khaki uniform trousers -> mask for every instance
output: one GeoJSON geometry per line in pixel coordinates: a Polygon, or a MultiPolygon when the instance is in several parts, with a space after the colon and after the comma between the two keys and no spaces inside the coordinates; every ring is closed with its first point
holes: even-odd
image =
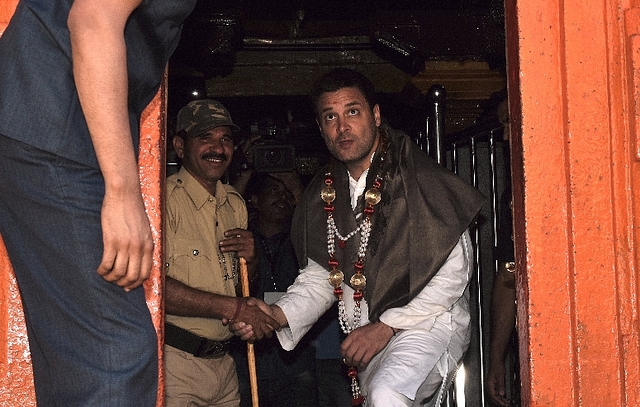
{"type": "Polygon", "coordinates": [[[165,345],[165,377],[166,407],[238,407],[240,403],[239,387],[235,364],[233,358],[227,354],[222,357],[214,359],[199,358],[178,349],[165,345]]]}

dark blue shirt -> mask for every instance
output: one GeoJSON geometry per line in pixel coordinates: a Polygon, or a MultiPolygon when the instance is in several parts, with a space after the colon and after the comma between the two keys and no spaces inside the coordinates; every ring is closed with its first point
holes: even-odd
{"type": "MultiPolygon", "coordinates": [[[[97,161],[77,94],[72,72],[71,48],[67,20],[73,0],[21,0],[9,25],[0,39],[0,134],[63,157],[97,168],[97,161]]],[[[183,22],[195,5],[196,0],[145,0],[130,16],[125,29],[129,83],[129,116],[134,146],[138,146],[140,116],[159,88],[168,59],[178,44],[183,22]]]]}

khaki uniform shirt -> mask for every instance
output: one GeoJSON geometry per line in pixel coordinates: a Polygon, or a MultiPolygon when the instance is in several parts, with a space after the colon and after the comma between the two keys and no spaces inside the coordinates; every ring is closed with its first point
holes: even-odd
{"type": "MultiPolygon", "coordinates": [[[[219,242],[223,239],[225,230],[237,228],[247,228],[248,218],[244,200],[233,187],[217,182],[215,197],[211,195],[184,168],[167,179],[167,194],[165,212],[165,247],[167,263],[166,275],[196,289],[235,297],[235,286],[238,281],[238,262],[230,252],[224,255],[219,251],[219,242]],[[225,275],[232,277],[225,280],[225,275]]],[[[177,316],[166,314],[166,321],[204,337],[215,340],[226,340],[232,336],[228,328],[222,325],[221,321],[216,319],[177,316]]]]}

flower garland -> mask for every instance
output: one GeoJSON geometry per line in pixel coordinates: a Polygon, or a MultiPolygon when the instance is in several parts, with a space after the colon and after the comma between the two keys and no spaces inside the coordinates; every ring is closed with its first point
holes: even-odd
{"type": "MultiPolygon", "coordinates": [[[[381,198],[382,177],[377,175],[370,189],[366,190],[365,197],[366,206],[363,210],[363,219],[357,228],[345,236],[341,235],[337,227],[333,216],[334,208],[333,202],[336,198],[336,192],[333,186],[333,178],[330,170],[325,175],[325,186],[321,192],[321,197],[325,204],[324,209],[327,214],[327,249],[329,257],[328,264],[331,269],[328,280],[334,288],[334,294],[338,300],[338,317],[342,331],[347,334],[360,327],[361,319],[361,302],[366,285],[366,278],[364,274],[364,262],[372,226],[371,218],[375,211],[374,206],[380,202],[381,198]],[[344,301],[342,285],[344,281],[344,273],[338,268],[339,263],[335,255],[335,241],[336,235],[339,240],[338,244],[340,248],[344,248],[351,237],[360,232],[360,242],[357,254],[357,260],[354,266],[354,273],[349,282],[354,291],[353,326],[349,323],[344,301]]],[[[351,379],[352,405],[357,406],[364,402],[364,397],[361,393],[357,378],[357,368],[351,365],[348,370],[348,374],[351,379]]],[[[380,165],[384,159],[386,144],[384,138],[381,138],[382,150],[379,155],[380,165]]]]}

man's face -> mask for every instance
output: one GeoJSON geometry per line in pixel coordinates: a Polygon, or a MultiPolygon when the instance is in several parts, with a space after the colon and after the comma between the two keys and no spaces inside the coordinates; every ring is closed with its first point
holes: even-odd
{"type": "Polygon", "coordinates": [[[285,223],[289,222],[292,216],[295,205],[295,200],[290,190],[286,188],[284,184],[272,178],[268,177],[260,192],[252,197],[252,202],[256,208],[261,219],[276,223],[285,223]]]}
{"type": "Polygon", "coordinates": [[[381,122],[379,107],[376,103],[372,110],[363,94],[356,88],[350,87],[322,94],[318,101],[317,111],[319,116],[318,123],[325,142],[332,155],[342,162],[346,164],[353,178],[357,180],[370,164],[370,159],[376,148],[379,138],[379,127],[381,122]]]}
{"type": "Polygon", "coordinates": [[[182,164],[189,173],[196,179],[211,193],[215,193],[215,186],[217,182],[225,173],[230,163],[233,156],[233,146],[232,131],[230,127],[225,126],[215,128],[195,137],[185,136],[185,140],[180,137],[174,137],[174,147],[178,156],[182,159],[182,164]]]}

